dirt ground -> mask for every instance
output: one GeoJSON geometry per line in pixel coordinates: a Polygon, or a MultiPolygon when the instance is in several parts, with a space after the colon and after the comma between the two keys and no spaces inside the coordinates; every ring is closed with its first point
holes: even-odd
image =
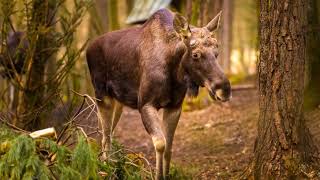
{"type": "MultiPolygon", "coordinates": [[[[173,163],[180,167],[189,171],[197,179],[227,179],[241,173],[249,161],[253,153],[253,145],[256,132],[256,123],[258,116],[258,108],[256,90],[243,90],[234,92],[232,100],[226,103],[215,103],[202,110],[190,112],[183,112],[176,132],[173,147],[173,163]]],[[[154,163],[155,154],[151,140],[144,128],[138,112],[137,111],[126,108],[116,129],[115,138],[127,148],[137,152],[143,152],[150,162],[154,163]]]]}
{"type": "MultiPolygon", "coordinates": [[[[173,147],[173,154],[172,159],[172,163],[190,172],[195,179],[228,179],[232,178],[237,179],[236,177],[242,173],[252,158],[254,143],[257,131],[258,109],[258,97],[256,88],[248,90],[233,91],[233,98],[228,103],[215,103],[204,109],[191,112],[183,112],[176,131],[173,147]]],[[[137,111],[126,108],[118,125],[114,137],[126,147],[136,152],[143,152],[148,159],[153,163],[155,162],[155,154],[151,140],[144,128],[138,112],[137,111]]],[[[305,113],[307,124],[314,138],[316,144],[320,145],[320,106],[318,109],[305,113]]]]}

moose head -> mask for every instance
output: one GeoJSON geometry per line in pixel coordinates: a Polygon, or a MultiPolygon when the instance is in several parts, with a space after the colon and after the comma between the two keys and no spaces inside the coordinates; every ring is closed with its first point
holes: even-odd
{"type": "Polygon", "coordinates": [[[214,32],[219,28],[219,24],[221,15],[221,11],[217,16],[210,21],[205,27],[196,27],[190,26],[185,18],[179,14],[175,14],[173,25],[175,30],[181,38],[183,45],[186,49],[185,53],[181,61],[182,66],[187,75],[189,80],[192,85],[198,89],[199,86],[204,87],[208,90],[210,95],[214,100],[223,101],[228,101],[231,96],[231,88],[230,83],[218,63],[217,58],[219,53],[218,48],[218,43],[214,36],[214,32]]]}

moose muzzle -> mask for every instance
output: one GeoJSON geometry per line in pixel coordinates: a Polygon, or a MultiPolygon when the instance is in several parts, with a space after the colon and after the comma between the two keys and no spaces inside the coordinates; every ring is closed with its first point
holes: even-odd
{"type": "Polygon", "coordinates": [[[230,100],[231,96],[231,87],[230,83],[228,79],[224,79],[224,80],[218,82],[212,83],[208,82],[210,81],[205,82],[205,86],[209,92],[210,95],[212,99],[223,102],[230,100]]]}

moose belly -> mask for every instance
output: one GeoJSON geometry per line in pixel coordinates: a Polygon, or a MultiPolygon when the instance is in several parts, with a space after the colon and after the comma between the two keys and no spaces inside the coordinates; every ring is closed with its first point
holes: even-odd
{"type": "Polygon", "coordinates": [[[114,98],[121,103],[131,108],[136,109],[137,107],[138,98],[137,89],[139,88],[134,88],[138,86],[133,85],[135,84],[125,83],[120,83],[108,82],[107,85],[107,92],[108,96],[114,98]]]}

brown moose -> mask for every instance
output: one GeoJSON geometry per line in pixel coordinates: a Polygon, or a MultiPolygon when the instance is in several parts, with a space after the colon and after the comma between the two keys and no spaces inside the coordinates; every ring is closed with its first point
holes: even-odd
{"type": "Polygon", "coordinates": [[[112,134],[121,116],[123,105],[139,110],[145,128],[151,137],[156,151],[156,179],[168,178],[171,156],[171,151],[174,134],[181,112],[182,103],[187,91],[196,96],[200,87],[205,87],[213,99],[220,101],[228,101],[231,95],[230,83],[221,69],[217,61],[218,51],[217,41],[213,36],[214,31],[218,28],[221,12],[204,27],[198,28],[189,26],[185,18],[166,9],[161,9],[154,14],[141,26],[107,33],[97,38],[87,49],[87,60],[96,97],[102,101],[97,101],[99,111],[98,115],[103,134],[102,143],[102,159],[106,160],[110,146],[112,134]],[[158,111],[163,108],[163,120],[158,115],[158,111]]]}

